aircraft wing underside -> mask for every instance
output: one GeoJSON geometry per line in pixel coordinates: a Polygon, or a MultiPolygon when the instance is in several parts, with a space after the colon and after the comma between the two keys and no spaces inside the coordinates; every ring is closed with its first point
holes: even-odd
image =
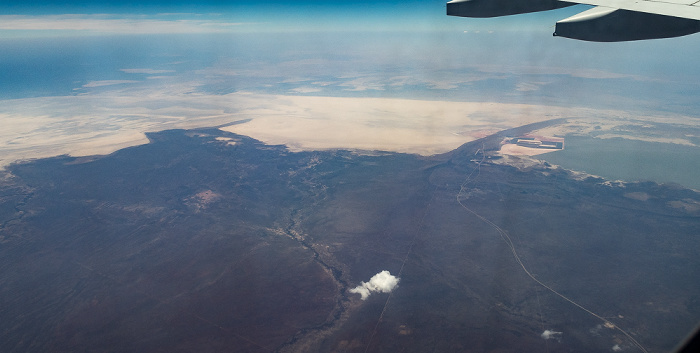
{"type": "Polygon", "coordinates": [[[666,0],[662,1],[642,0],[575,0],[571,1],[547,0],[454,0],[447,3],[447,15],[466,17],[493,17],[550,10],[578,4],[594,5],[595,7],[557,22],[554,35],[581,40],[605,42],[624,41],[675,37],[700,32],[700,0],[666,0]]]}

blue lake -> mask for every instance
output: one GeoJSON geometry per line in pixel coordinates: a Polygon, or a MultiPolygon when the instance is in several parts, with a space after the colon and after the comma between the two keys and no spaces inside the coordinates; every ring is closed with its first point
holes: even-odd
{"type": "Polygon", "coordinates": [[[653,181],[661,183],[668,182],[677,183],[700,191],[700,148],[675,144],[648,142],[618,138],[604,139],[576,136],[567,136],[564,150],[544,154],[537,157],[553,164],[559,165],[567,169],[578,170],[603,177],[607,179],[629,181],[653,181]]]}

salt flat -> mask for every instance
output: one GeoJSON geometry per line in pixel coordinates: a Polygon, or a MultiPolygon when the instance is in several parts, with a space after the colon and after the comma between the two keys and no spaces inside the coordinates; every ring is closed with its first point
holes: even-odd
{"type": "MultiPolygon", "coordinates": [[[[461,102],[380,98],[362,98],[272,95],[241,92],[220,95],[183,92],[188,90],[168,88],[157,90],[130,90],[84,95],[3,100],[0,112],[3,128],[0,132],[0,168],[18,160],[48,157],[65,154],[76,156],[107,154],[122,148],[147,143],[145,133],[169,129],[217,126],[244,119],[249,122],[228,126],[222,130],[249,136],[273,144],[284,144],[292,150],[341,149],[378,150],[430,155],[449,151],[463,144],[496,131],[554,118],[573,117],[573,123],[548,128],[542,132],[552,136],[591,131],[596,127],[611,133],[632,119],[647,121],[657,120],[679,122],[694,120],[686,117],[665,115],[640,117],[617,111],[537,105],[484,102],[461,102]]],[[[691,143],[681,138],[664,138],[663,142],[691,143]]],[[[657,136],[648,139],[663,139],[657,136]]]]}

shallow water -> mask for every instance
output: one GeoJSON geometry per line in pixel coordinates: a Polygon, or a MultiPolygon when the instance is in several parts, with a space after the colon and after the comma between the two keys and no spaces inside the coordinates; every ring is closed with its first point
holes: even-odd
{"type": "Polygon", "coordinates": [[[618,138],[604,139],[576,136],[567,136],[564,150],[544,154],[537,157],[550,163],[559,165],[565,168],[589,173],[610,179],[629,181],[645,181],[649,180],[661,183],[668,182],[677,183],[700,191],[700,148],[696,147],[665,143],[648,142],[618,138]]]}

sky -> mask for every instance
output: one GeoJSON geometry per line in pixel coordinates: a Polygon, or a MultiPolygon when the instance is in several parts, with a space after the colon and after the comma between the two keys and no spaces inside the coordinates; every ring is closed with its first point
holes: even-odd
{"type": "MultiPolygon", "coordinates": [[[[109,19],[122,21],[132,19],[150,20],[152,24],[168,25],[171,20],[191,21],[187,27],[184,23],[181,28],[193,29],[204,23],[213,24],[236,24],[236,31],[282,31],[335,30],[362,29],[408,29],[417,26],[444,26],[435,18],[444,16],[444,4],[440,1],[425,1],[271,1],[258,2],[246,1],[205,1],[199,2],[189,1],[103,2],[70,2],[61,5],[40,1],[30,6],[22,3],[5,6],[4,13],[15,15],[29,15],[56,16],[50,23],[65,19],[65,14],[80,14],[71,19],[76,22],[96,19],[96,15],[110,14],[109,19]]],[[[197,29],[201,31],[218,31],[223,29],[215,26],[204,26],[197,29]]],[[[132,31],[138,32],[140,28],[131,28],[132,31]]]]}
{"type": "MultiPolygon", "coordinates": [[[[444,1],[423,1],[137,1],[0,2],[0,116],[6,128],[0,135],[0,150],[8,159],[60,153],[88,153],[84,146],[106,145],[102,152],[146,139],[142,133],[167,128],[215,125],[239,119],[259,119],[240,128],[255,137],[266,137],[267,141],[303,146],[306,141],[292,140],[293,136],[309,136],[310,126],[326,131],[341,128],[386,140],[390,129],[402,129],[413,142],[416,132],[436,132],[421,139],[421,146],[399,141],[381,147],[401,151],[438,152],[460,145],[452,136],[474,139],[475,133],[554,117],[589,116],[596,119],[637,118],[695,123],[699,109],[700,71],[695,59],[700,56],[700,34],[670,39],[624,43],[592,43],[552,37],[554,22],[589,8],[582,5],[547,12],[488,19],[471,19],[446,16],[444,1]],[[323,99],[363,116],[348,121],[323,99]],[[424,101],[424,109],[405,110],[401,100],[424,101]],[[288,131],[289,136],[270,136],[273,129],[288,131]],[[465,121],[454,118],[462,110],[465,121]],[[104,136],[122,136],[119,141],[104,136]]],[[[338,140],[338,147],[379,146],[374,144],[338,140]]]]}
{"type": "Polygon", "coordinates": [[[440,0],[412,1],[315,1],[286,1],[152,2],[70,2],[60,5],[42,1],[25,3],[4,3],[0,26],[0,33],[4,37],[41,37],[134,34],[234,33],[347,32],[389,31],[416,32],[447,31],[482,31],[505,30],[515,32],[538,30],[551,33],[554,22],[558,19],[567,17],[586,8],[583,4],[579,10],[561,9],[558,14],[542,13],[525,15],[518,18],[474,19],[467,21],[445,15],[445,2],[440,0]]]}

